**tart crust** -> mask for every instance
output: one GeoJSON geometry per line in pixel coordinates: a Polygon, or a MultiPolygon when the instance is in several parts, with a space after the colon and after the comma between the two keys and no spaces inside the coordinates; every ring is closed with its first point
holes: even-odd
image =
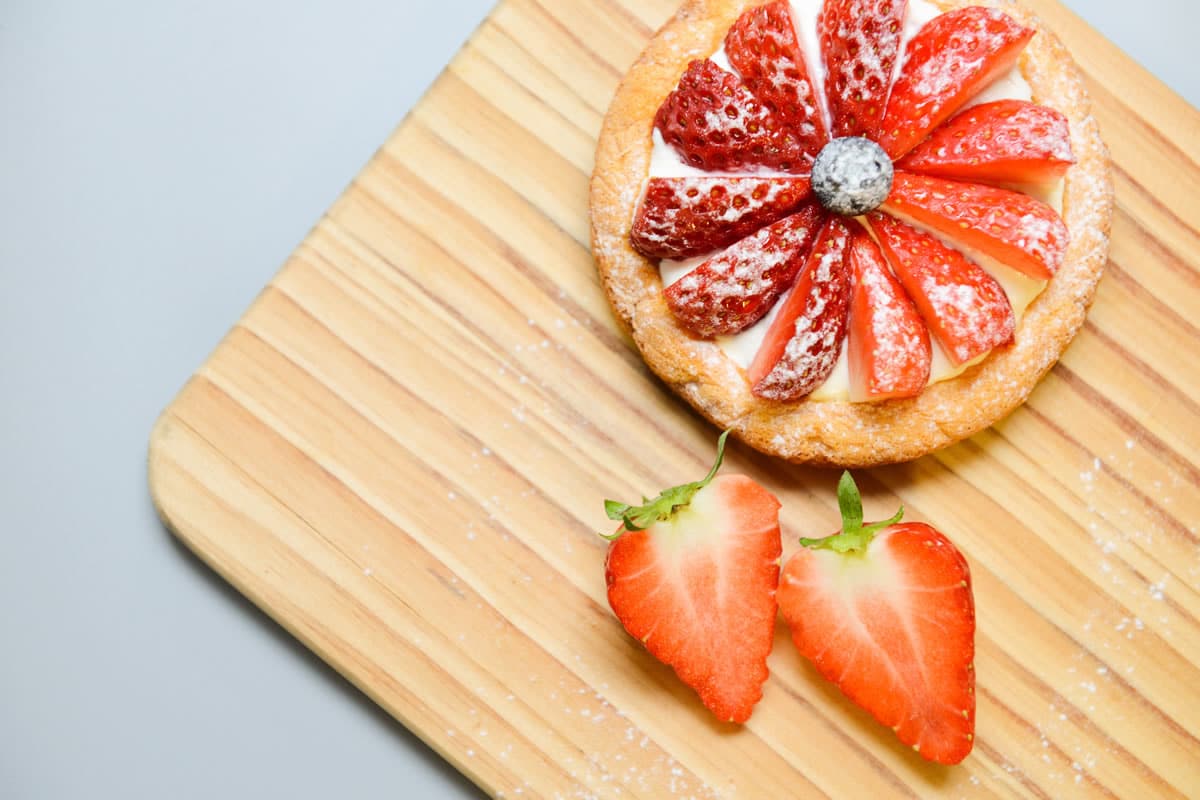
{"type": "Polygon", "coordinates": [[[1012,344],[999,349],[961,376],[928,386],[917,398],[869,403],[826,401],[772,402],[755,397],[743,370],[713,342],[696,339],[677,325],[664,299],[658,266],[632,249],[629,230],[649,172],[654,115],[691,60],[711,56],[741,12],[763,0],[688,0],[655,36],[621,82],[601,129],[590,190],[593,250],[602,282],[619,323],[633,338],[649,368],[713,424],[729,430],[756,449],[793,462],[842,467],[865,467],[911,460],[960,441],[997,422],[1023,403],[1081,327],[1107,259],[1112,206],[1112,189],[1109,162],[1079,70],[1061,42],[1025,7],[1003,0],[932,0],[942,11],[973,5],[997,7],[1038,32],[1021,56],[1020,66],[1037,102],[1059,110],[1068,118],[1076,162],[1066,174],[1063,216],[1072,237],[1064,264],[1024,314],[1012,344]]]}

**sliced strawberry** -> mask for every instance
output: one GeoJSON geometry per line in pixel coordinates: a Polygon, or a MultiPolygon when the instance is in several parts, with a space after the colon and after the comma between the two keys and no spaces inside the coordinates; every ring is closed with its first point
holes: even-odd
{"type": "Polygon", "coordinates": [[[726,54],[749,90],[797,136],[801,149],[813,158],[827,140],[827,134],[818,105],[815,86],[811,80],[797,35],[788,0],[777,0],[744,11],[725,38],[726,54]]]}
{"type": "Polygon", "coordinates": [[[904,219],[910,219],[943,235],[952,241],[983,253],[1035,279],[1048,281],[1062,264],[1069,242],[1069,232],[1058,213],[1050,206],[1025,194],[990,186],[963,183],[897,171],[894,177],[893,189],[881,209],[904,219]]]}
{"type": "Polygon", "coordinates": [[[748,375],[754,395],[770,400],[788,402],[803,398],[823,384],[835,366],[845,338],[851,278],[845,256],[850,237],[849,231],[842,219],[834,217],[828,220],[778,315],[770,325],[763,342],[748,370],[748,375]]]}
{"type": "Polygon", "coordinates": [[[767,313],[782,292],[791,285],[810,251],[825,217],[820,207],[813,202],[794,214],[758,231],[705,262],[666,288],[664,293],[670,308],[681,325],[702,338],[736,333],[755,323],[767,313]]]}
{"type": "Polygon", "coordinates": [[[798,136],[756,99],[737,77],[708,60],[698,60],[691,63],[675,90],[669,95],[656,114],[655,123],[666,143],[674,147],[691,166],[710,172],[736,171],[759,165],[787,172],[805,170],[812,159],[806,156],[798,136]]]}
{"type": "Polygon", "coordinates": [[[921,393],[928,382],[932,361],[932,350],[927,326],[885,260],[878,246],[865,230],[855,234],[850,247],[849,260],[854,278],[849,315],[848,349],[851,401],[857,402],[914,396],[921,393]]]}
{"type": "Polygon", "coordinates": [[[855,136],[875,138],[882,121],[898,55],[907,0],[825,0],[818,27],[827,75],[825,87],[832,119],[832,129],[834,137],[855,136]]]}
{"type": "Polygon", "coordinates": [[[820,540],[801,539],[803,546],[785,565],[778,594],[779,605],[798,649],[824,677],[926,759],[953,765],[965,759],[973,747],[975,711],[974,636],[976,627],[970,569],[965,558],[946,537],[925,523],[899,523],[903,512],[885,522],[863,526],[861,498],[848,472],[838,486],[844,526],[842,533],[820,540]]]}
{"type": "Polygon", "coordinates": [[[1056,110],[1021,100],[1009,99],[974,106],[963,111],[936,130],[898,163],[898,167],[916,173],[971,182],[1007,183],[1044,183],[1061,177],[1074,161],[1067,118],[1056,110]]]}
{"type": "Polygon", "coordinates": [[[704,704],[722,721],[745,722],[762,696],[762,685],[768,677],[767,658],[772,647],[777,609],[776,596],[781,552],[778,499],[745,475],[714,477],[721,463],[727,432],[719,439],[717,461],[705,480],[672,488],[636,509],[609,500],[605,505],[610,518],[624,521],[612,539],[605,564],[609,604],[629,634],[644,644],[651,654],[674,669],[682,680],[697,691],[704,704]]]}
{"type": "Polygon", "coordinates": [[[1015,329],[1015,318],[1006,294],[996,279],[957,250],[948,247],[933,236],[919,231],[904,223],[882,214],[875,213],[869,216],[870,223],[890,264],[948,357],[957,365],[962,365],[1011,340],[1015,329]]]}
{"type": "Polygon", "coordinates": [[[929,22],[909,41],[899,75],[892,89],[880,135],[880,143],[894,159],[903,156],[972,97],[1016,64],[1020,53],[1036,31],[1021,25],[1000,10],[980,7],[968,7],[940,15],[929,22]]]}
{"type": "Polygon", "coordinates": [[[634,248],[649,258],[683,259],[719,250],[792,213],[812,195],[809,179],[800,177],[790,178],[679,177],[651,179],[632,227],[632,241],[634,248]]]}

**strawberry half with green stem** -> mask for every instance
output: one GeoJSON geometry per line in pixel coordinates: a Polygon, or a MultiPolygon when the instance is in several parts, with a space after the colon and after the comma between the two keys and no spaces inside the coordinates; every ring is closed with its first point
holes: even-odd
{"type": "Polygon", "coordinates": [[[787,561],[779,587],[779,605],[798,649],[826,678],[926,759],[945,764],[960,763],[973,747],[975,710],[974,636],[976,627],[969,563],[947,538],[925,523],[901,523],[903,510],[884,522],[864,525],[861,495],[848,471],[839,482],[838,498],[843,520],[842,531],[825,539],[801,539],[802,548],[787,561]]]}
{"type": "Polygon", "coordinates": [[[974,6],[948,12],[932,19],[909,41],[900,72],[892,89],[878,141],[893,159],[901,158],[973,96],[1015,65],[1021,52],[1036,33],[1035,29],[1024,27],[1000,10],[974,6]]]}
{"type": "Polygon", "coordinates": [[[634,249],[649,258],[681,259],[709,253],[728,246],[797,210],[812,194],[808,177],[693,177],[651,178],[632,226],[631,239],[634,249]]]}
{"type": "Polygon", "coordinates": [[[672,667],[681,679],[698,692],[703,703],[722,721],[745,723],[759,699],[768,673],[766,661],[772,647],[781,549],[778,500],[757,482],[740,475],[718,476],[728,431],[719,438],[715,464],[703,480],[671,488],[635,507],[611,501],[604,503],[608,516],[623,523],[610,540],[606,566],[609,605],[630,635],[642,642],[651,655],[672,667]]]}
{"type": "Polygon", "coordinates": [[[1056,110],[1021,100],[1006,99],[971,107],[961,112],[936,130],[897,164],[897,168],[926,175],[963,181],[1008,184],[1041,184],[1061,178],[1074,161],[1071,144],[1068,119],[1056,110]]]}

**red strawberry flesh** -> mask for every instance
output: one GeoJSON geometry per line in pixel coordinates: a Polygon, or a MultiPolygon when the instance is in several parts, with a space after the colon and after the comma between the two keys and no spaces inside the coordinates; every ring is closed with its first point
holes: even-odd
{"type": "Polygon", "coordinates": [[[799,43],[788,0],[776,0],[745,11],[726,35],[725,48],[727,56],[747,87],[798,139],[800,148],[809,156],[813,158],[827,140],[827,133],[818,105],[815,86],[810,78],[804,56],[799,43]]]}
{"type": "Polygon", "coordinates": [[[834,137],[855,136],[874,138],[882,122],[899,50],[906,0],[826,0],[817,25],[827,74],[825,85],[832,120],[831,126],[834,137]]]}
{"type": "Polygon", "coordinates": [[[1024,27],[1000,10],[974,6],[951,11],[932,19],[909,41],[900,72],[892,89],[880,134],[880,143],[895,160],[903,156],[976,94],[1014,66],[1021,52],[1035,33],[1035,29],[1024,27]]]}
{"type": "Polygon", "coordinates": [[[1042,184],[1061,178],[1073,162],[1068,120],[1056,110],[1021,100],[1009,99],[974,106],[963,111],[933,132],[931,136],[902,159],[897,166],[907,171],[944,178],[973,182],[1012,184],[1042,184]]]}
{"type": "MultiPolygon", "coordinates": [[[[680,679],[697,691],[703,703],[722,721],[745,723],[762,694],[762,686],[768,676],[767,659],[773,643],[777,607],[776,598],[781,550],[778,500],[759,484],[746,476],[714,476],[717,466],[704,481],[671,489],[652,502],[664,505],[653,521],[636,517],[646,508],[624,509],[626,522],[611,543],[605,565],[609,604],[629,634],[658,659],[674,668],[680,679]],[[643,530],[629,530],[630,518],[649,523],[643,530]],[[687,495],[681,506],[673,504],[687,495]]],[[[610,509],[609,516],[620,517],[621,512],[610,509]]]]}
{"type": "Polygon", "coordinates": [[[966,183],[896,171],[892,191],[881,210],[933,230],[956,243],[994,258],[1003,264],[1038,280],[1049,280],[1063,263],[1069,240],[1068,229],[1056,211],[1048,205],[1025,194],[996,187],[966,183]]]}
{"type": "Polygon", "coordinates": [[[771,324],[758,351],[747,372],[754,395],[769,400],[787,402],[805,397],[824,383],[836,364],[845,337],[851,278],[845,256],[850,236],[849,228],[838,218],[829,218],[780,311],[771,324]]]}
{"type": "Polygon", "coordinates": [[[796,213],[762,229],[708,260],[667,287],[664,292],[669,307],[681,325],[699,337],[734,334],[752,325],[764,316],[782,293],[791,285],[811,249],[825,216],[820,207],[812,203],[796,213]]]}
{"type": "Polygon", "coordinates": [[[651,178],[633,225],[632,240],[634,248],[649,258],[681,259],[706,254],[726,247],[797,210],[812,195],[808,178],[700,177],[651,178]]]}
{"type": "Polygon", "coordinates": [[[1010,341],[1015,329],[1015,318],[1006,294],[995,278],[956,250],[947,246],[933,236],[883,214],[875,213],[868,218],[884,254],[944,351],[954,364],[961,366],[1010,341]]]}
{"type": "Polygon", "coordinates": [[[676,149],[689,165],[710,172],[737,172],[761,166],[787,172],[800,172],[811,163],[798,136],[752,94],[737,76],[722,69],[710,60],[696,60],[691,63],[676,87],[656,113],[655,124],[666,143],[676,149]]]}
{"type": "Polygon", "coordinates": [[[850,377],[850,400],[856,402],[916,396],[927,386],[931,368],[932,352],[928,329],[912,301],[892,272],[875,242],[866,231],[857,231],[851,244],[849,255],[854,281],[850,304],[847,345],[850,377]]]}
{"type": "Polygon", "coordinates": [[[973,747],[975,707],[974,646],[975,618],[969,566],[959,551],[940,533],[926,523],[889,523],[868,535],[834,543],[845,534],[826,540],[802,540],[806,547],[796,552],[785,565],[779,590],[779,605],[798,649],[824,677],[926,759],[946,764],[960,763],[973,747]]]}

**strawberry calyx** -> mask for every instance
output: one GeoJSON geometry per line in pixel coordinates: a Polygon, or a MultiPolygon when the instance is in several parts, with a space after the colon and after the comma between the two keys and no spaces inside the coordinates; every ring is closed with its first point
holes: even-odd
{"type": "Polygon", "coordinates": [[[688,507],[697,493],[711,483],[722,465],[726,440],[731,431],[726,429],[718,438],[716,458],[713,465],[706,477],[699,481],[679,485],[665,490],[653,499],[643,498],[642,505],[634,506],[611,500],[605,500],[605,512],[610,519],[622,522],[624,527],[611,535],[599,534],[604,538],[610,541],[617,539],[626,531],[634,532],[643,530],[659,522],[668,520],[678,512],[688,507]]]}
{"type": "Polygon", "coordinates": [[[901,521],[904,514],[903,506],[888,520],[864,525],[861,493],[849,471],[845,471],[838,484],[838,502],[842,520],[842,530],[838,533],[825,538],[815,539],[802,538],[799,544],[810,549],[825,549],[832,550],[840,554],[859,553],[864,552],[877,533],[901,521]]]}

